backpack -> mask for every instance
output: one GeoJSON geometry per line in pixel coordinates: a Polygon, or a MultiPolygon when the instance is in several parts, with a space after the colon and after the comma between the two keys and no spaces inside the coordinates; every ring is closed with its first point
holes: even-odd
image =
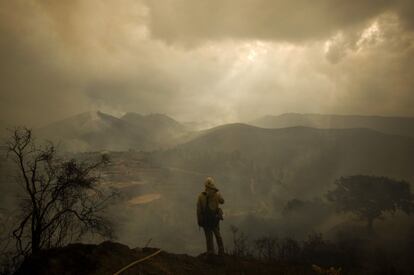
{"type": "Polygon", "coordinates": [[[211,228],[212,228],[216,227],[219,223],[220,220],[223,220],[223,212],[221,208],[217,208],[216,210],[211,209],[209,206],[209,199],[208,195],[204,195],[206,196],[206,203],[204,211],[204,227],[211,228]]]}

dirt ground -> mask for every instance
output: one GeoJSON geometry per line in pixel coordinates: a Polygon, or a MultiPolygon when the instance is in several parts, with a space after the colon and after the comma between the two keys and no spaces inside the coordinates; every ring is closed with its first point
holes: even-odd
{"type": "MultiPolygon", "coordinates": [[[[158,250],[157,248],[132,249],[122,244],[111,242],[104,242],[98,245],[78,244],[73,244],[66,247],[44,251],[39,255],[28,260],[24,263],[16,274],[51,275],[55,274],[64,275],[81,275],[85,274],[96,275],[100,275],[113,274],[132,262],[150,255],[158,250]]],[[[208,258],[204,255],[194,257],[183,254],[173,254],[162,251],[159,254],[126,270],[121,274],[126,275],[138,274],[143,275],[173,274],[184,275],[196,274],[201,275],[224,274],[314,274],[310,266],[286,266],[275,264],[268,264],[252,259],[242,259],[229,256],[208,258]]]]}

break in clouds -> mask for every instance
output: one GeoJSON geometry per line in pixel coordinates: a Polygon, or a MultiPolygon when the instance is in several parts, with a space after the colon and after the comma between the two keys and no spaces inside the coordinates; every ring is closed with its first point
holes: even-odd
{"type": "Polygon", "coordinates": [[[330,0],[304,1],[242,0],[210,1],[176,0],[160,1],[142,0],[102,1],[0,0],[0,110],[3,123],[24,124],[36,127],[81,112],[98,109],[115,114],[131,111],[142,113],[163,112],[183,121],[206,120],[217,123],[251,120],[262,115],[289,112],[413,116],[414,88],[414,6],[411,0],[383,0],[348,1],[330,0]]]}

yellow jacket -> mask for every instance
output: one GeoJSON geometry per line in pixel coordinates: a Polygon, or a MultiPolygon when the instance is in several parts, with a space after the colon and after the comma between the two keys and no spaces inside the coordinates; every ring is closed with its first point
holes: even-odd
{"type": "Polygon", "coordinates": [[[200,226],[204,226],[205,214],[205,212],[207,208],[207,200],[209,209],[213,212],[218,212],[219,206],[220,204],[224,204],[224,200],[222,196],[218,191],[218,190],[207,188],[206,187],[206,191],[202,192],[198,197],[197,206],[197,217],[198,225],[200,226]]]}

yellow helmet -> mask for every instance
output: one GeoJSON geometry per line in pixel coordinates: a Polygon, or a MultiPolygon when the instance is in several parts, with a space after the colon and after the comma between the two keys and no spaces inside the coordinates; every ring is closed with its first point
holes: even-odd
{"type": "Polygon", "coordinates": [[[213,177],[207,177],[205,181],[205,187],[209,189],[211,189],[218,190],[215,185],[214,182],[214,181],[213,177]]]}

